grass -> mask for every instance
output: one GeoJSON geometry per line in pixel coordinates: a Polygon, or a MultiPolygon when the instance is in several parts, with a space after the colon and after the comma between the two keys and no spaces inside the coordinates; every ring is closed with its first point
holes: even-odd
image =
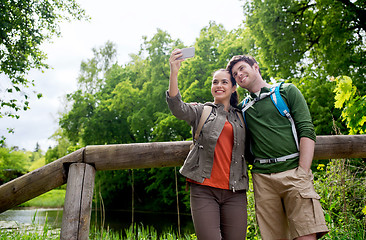
{"type": "Polygon", "coordinates": [[[21,207],[29,207],[48,208],[52,208],[63,207],[65,198],[66,190],[62,189],[55,189],[37,197],[26,202],[18,206],[21,207]]]}
{"type": "MultiPolygon", "coordinates": [[[[147,240],[145,239],[154,240],[197,240],[196,234],[186,234],[180,237],[179,238],[178,234],[172,231],[164,233],[158,236],[157,232],[153,227],[147,226],[146,227],[141,224],[125,230],[124,232],[115,232],[108,229],[99,231],[100,230],[91,230],[89,235],[89,239],[94,240],[120,240],[124,239],[133,240],[147,240]]],[[[20,229],[10,230],[0,229],[0,240],[29,240],[60,239],[60,229],[55,230],[51,229],[46,222],[43,226],[39,226],[32,224],[32,227],[21,227],[20,229]]]]}
{"type": "MultiPolygon", "coordinates": [[[[154,240],[197,240],[196,234],[186,234],[179,237],[178,234],[173,231],[162,233],[159,237],[156,230],[152,227],[140,225],[135,225],[134,228],[130,228],[122,232],[118,232],[110,231],[109,229],[100,231],[99,230],[95,231],[91,230],[89,237],[90,240],[120,240],[124,239],[129,240],[147,240],[145,239],[154,240]]],[[[60,231],[51,229],[45,224],[44,226],[36,227],[37,231],[28,228],[24,229],[17,229],[13,231],[5,230],[0,230],[0,240],[27,240],[60,239],[60,231]]],[[[350,233],[341,229],[331,229],[331,232],[323,239],[342,240],[361,240],[365,239],[365,231],[364,226],[360,225],[350,233]]],[[[247,239],[262,239],[259,237],[251,238],[247,235],[247,239]]]]}
{"type": "Polygon", "coordinates": [[[47,216],[44,225],[42,226],[40,225],[35,223],[36,215],[36,213],[33,218],[32,223],[31,225],[26,225],[18,224],[18,227],[15,229],[0,229],[0,240],[40,240],[49,239],[51,240],[56,239],[60,239],[60,230],[58,229],[52,229],[49,225],[47,221],[47,216]]]}
{"type": "Polygon", "coordinates": [[[179,236],[175,231],[171,230],[169,232],[165,232],[159,235],[154,227],[150,226],[145,226],[142,224],[132,226],[128,229],[123,232],[114,232],[109,230],[95,231],[91,231],[89,238],[90,239],[100,240],[104,239],[109,240],[118,240],[122,239],[135,240],[135,239],[142,240],[147,240],[145,239],[154,240],[197,240],[196,234],[186,234],[179,236]]]}

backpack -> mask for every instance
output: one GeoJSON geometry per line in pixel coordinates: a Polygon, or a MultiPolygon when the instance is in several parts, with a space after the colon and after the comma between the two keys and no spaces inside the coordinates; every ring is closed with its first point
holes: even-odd
{"type": "MultiPolygon", "coordinates": [[[[299,152],[299,145],[297,133],[295,124],[288,107],[280,94],[280,88],[283,83],[284,82],[282,82],[274,84],[270,89],[270,91],[271,92],[259,94],[261,95],[249,102],[249,100],[250,96],[247,97],[240,103],[242,108],[242,112],[243,118],[246,126],[247,128],[247,124],[245,120],[245,111],[248,109],[257,102],[269,96],[270,96],[271,99],[274,105],[281,115],[285,117],[290,121],[293,135],[298,150],[299,152]]],[[[262,163],[268,163],[273,162],[286,161],[287,159],[295,157],[299,155],[298,151],[297,153],[292,154],[282,157],[274,159],[257,159],[256,157],[255,161],[258,161],[262,163]]]]}

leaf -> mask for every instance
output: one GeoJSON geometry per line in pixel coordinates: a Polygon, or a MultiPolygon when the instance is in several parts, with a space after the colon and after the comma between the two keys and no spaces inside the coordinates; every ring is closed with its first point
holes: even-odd
{"type": "Polygon", "coordinates": [[[327,213],[325,213],[325,218],[326,222],[331,223],[332,223],[332,220],[329,214],[327,213]]]}
{"type": "Polygon", "coordinates": [[[356,91],[356,89],[352,84],[352,80],[350,77],[346,76],[340,76],[336,78],[337,85],[334,91],[336,93],[335,100],[335,107],[340,109],[341,108],[342,108],[345,102],[350,100],[354,95],[356,91]]]}

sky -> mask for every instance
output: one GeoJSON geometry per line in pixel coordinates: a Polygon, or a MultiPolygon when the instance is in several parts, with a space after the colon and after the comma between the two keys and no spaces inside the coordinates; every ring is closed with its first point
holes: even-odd
{"type": "Polygon", "coordinates": [[[150,39],[156,32],[158,28],[169,33],[172,38],[182,40],[185,45],[191,46],[199,36],[201,29],[209,25],[209,21],[214,21],[218,24],[222,24],[228,31],[238,28],[242,23],[244,18],[243,11],[244,0],[187,0],[183,1],[169,0],[103,0],[76,0],[91,18],[90,22],[74,20],[70,23],[66,22],[60,25],[62,36],[58,38],[54,37],[51,43],[44,44],[40,47],[48,56],[46,63],[52,67],[43,71],[31,71],[29,75],[35,82],[36,86],[30,89],[43,94],[43,98],[39,99],[33,94],[30,100],[30,109],[20,113],[20,119],[0,118],[0,136],[5,135],[7,147],[17,146],[21,149],[33,151],[38,143],[43,151],[47,151],[48,147],[53,147],[56,143],[50,138],[58,128],[59,113],[64,111],[65,107],[64,98],[66,94],[74,92],[77,88],[77,79],[82,61],[92,58],[92,49],[102,47],[107,41],[111,41],[117,45],[118,64],[123,65],[130,61],[129,54],[138,52],[143,41],[141,37],[146,36],[150,39]],[[6,128],[14,128],[15,134],[6,134],[6,128]]]}

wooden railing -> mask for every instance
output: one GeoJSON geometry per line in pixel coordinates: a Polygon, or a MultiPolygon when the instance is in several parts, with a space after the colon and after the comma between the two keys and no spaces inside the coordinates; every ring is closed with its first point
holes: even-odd
{"type": "MultiPolygon", "coordinates": [[[[97,171],[145,168],[153,168],[181,166],[185,158],[189,151],[190,141],[181,141],[177,142],[164,142],[87,146],[49,164],[0,186],[0,213],[5,211],[62,185],[67,183],[61,230],[61,239],[88,239],[95,173],[97,171]]],[[[314,155],[314,159],[364,158],[366,158],[366,135],[337,135],[335,136],[317,136],[314,155]]]]}

